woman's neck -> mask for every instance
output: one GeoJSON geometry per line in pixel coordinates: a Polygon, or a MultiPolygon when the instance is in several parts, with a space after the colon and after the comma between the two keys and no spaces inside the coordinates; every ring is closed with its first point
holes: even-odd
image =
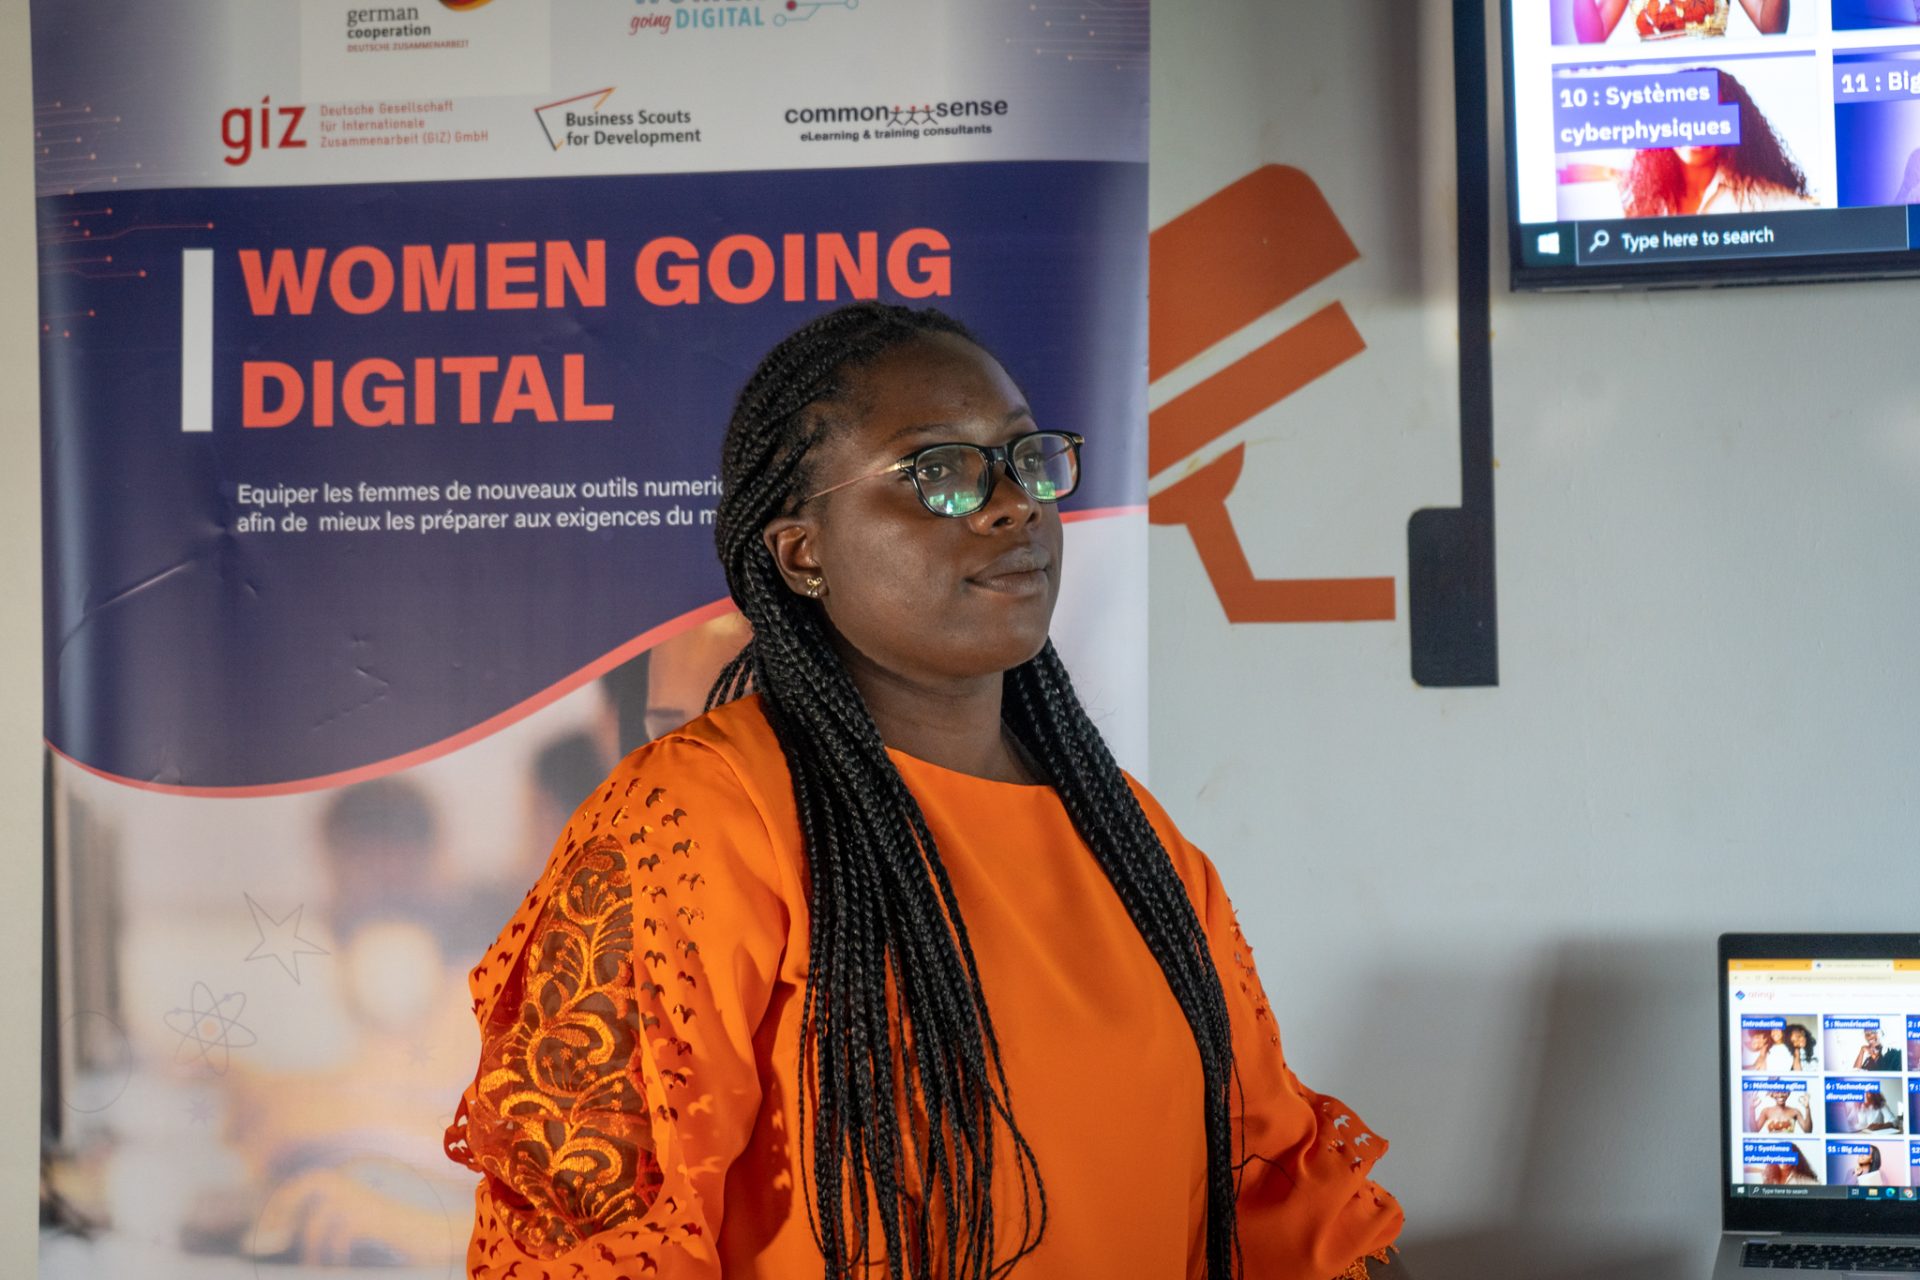
{"type": "Polygon", "coordinates": [[[972,677],[934,684],[909,680],[874,665],[858,653],[842,650],[848,670],[886,746],[949,770],[997,781],[1023,783],[1037,781],[1020,760],[1001,721],[1003,675],[972,677]]]}
{"type": "Polygon", "coordinates": [[[1693,214],[1699,211],[1706,192],[1721,168],[1717,163],[1683,166],[1683,179],[1684,187],[1680,212],[1684,214],[1693,214]]]}

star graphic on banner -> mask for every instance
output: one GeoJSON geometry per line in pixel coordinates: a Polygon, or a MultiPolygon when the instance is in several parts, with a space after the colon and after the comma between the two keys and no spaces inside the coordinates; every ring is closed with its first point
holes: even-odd
{"type": "Polygon", "coordinates": [[[205,982],[197,981],[193,985],[189,1007],[169,1010],[165,1016],[166,1025],[181,1037],[176,1049],[177,1059],[189,1045],[196,1049],[202,1062],[216,1075],[223,1075],[229,1066],[231,1050],[257,1044],[255,1033],[237,1020],[246,1003],[245,992],[233,992],[216,998],[205,982]]]}
{"type": "Polygon", "coordinates": [[[188,1117],[194,1125],[204,1125],[210,1122],[214,1114],[214,1106],[211,1100],[202,1096],[193,1098],[188,1104],[186,1110],[188,1117]]]}
{"type": "Polygon", "coordinates": [[[299,929],[304,903],[277,920],[248,894],[243,894],[260,935],[258,942],[245,958],[250,961],[267,958],[275,959],[297,984],[302,983],[297,959],[303,955],[327,955],[331,953],[299,935],[299,929]]]}

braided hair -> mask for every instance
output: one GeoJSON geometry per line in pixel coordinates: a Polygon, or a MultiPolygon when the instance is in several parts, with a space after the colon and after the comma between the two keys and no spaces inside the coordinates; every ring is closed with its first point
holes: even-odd
{"type": "MultiPolygon", "coordinates": [[[[1038,1245],[1047,1219],[1046,1192],[1032,1151],[1019,1129],[967,929],[934,839],[830,638],[822,607],[788,589],[761,535],[809,490],[808,451],[845,416],[857,372],[891,349],[939,333],[975,340],[960,323],[939,312],[865,302],[828,312],[787,337],[766,356],[740,393],[724,443],[716,541],[732,597],[752,626],[752,639],[715,682],[709,707],[757,690],[790,769],[808,863],[811,905],[810,956],[801,1034],[798,1150],[813,1165],[808,1211],[828,1280],[858,1274],[869,1253],[869,1223],[877,1215],[889,1278],[977,1280],[1004,1274],[1038,1245]],[[1003,1260],[997,1253],[991,1189],[996,1170],[996,1117],[1009,1137],[1022,1217],[1017,1243],[1003,1260]],[[816,1106],[810,1152],[807,1131],[809,1098],[816,1106]]],[[[1235,1184],[1229,1127],[1231,1045],[1224,996],[1197,917],[1164,848],[1048,642],[1037,656],[1004,676],[1003,721],[1047,776],[1160,965],[1194,1033],[1202,1066],[1208,1162],[1206,1249],[1209,1280],[1226,1280],[1235,1265],[1235,1184]]]]}

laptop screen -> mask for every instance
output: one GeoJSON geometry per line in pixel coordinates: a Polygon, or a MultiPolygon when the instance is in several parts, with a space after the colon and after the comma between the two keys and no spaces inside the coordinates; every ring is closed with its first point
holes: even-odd
{"type": "Polygon", "coordinates": [[[1746,954],[1737,935],[1722,940],[1724,1090],[1727,1194],[1732,1202],[1745,1201],[1747,1211],[1729,1214],[1747,1228],[1773,1224],[1769,1201],[1785,1211],[1783,1225],[1876,1224],[1868,1209],[1886,1210],[1885,1225],[1906,1229],[1920,1211],[1920,1072],[1920,956],[1892,946],[1882,954],[1859,954],[1861,938],[1800,939],[1804,946],[1774,954],[1746,954]],[[1847,1202],[1814,1205],[1796,1214],[1784,1202],[1847,1202]]]}

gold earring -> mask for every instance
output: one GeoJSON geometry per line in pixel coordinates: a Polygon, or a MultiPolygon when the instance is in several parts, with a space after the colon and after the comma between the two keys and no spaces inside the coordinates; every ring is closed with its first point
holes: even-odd
{"type": "Polygon", "coordinates": [[[823,578],[818,576],[810,576],[805,579],[805,591],[809,598],[817,599],[823,594],[825,587],[825,582],[823,578]]]}

